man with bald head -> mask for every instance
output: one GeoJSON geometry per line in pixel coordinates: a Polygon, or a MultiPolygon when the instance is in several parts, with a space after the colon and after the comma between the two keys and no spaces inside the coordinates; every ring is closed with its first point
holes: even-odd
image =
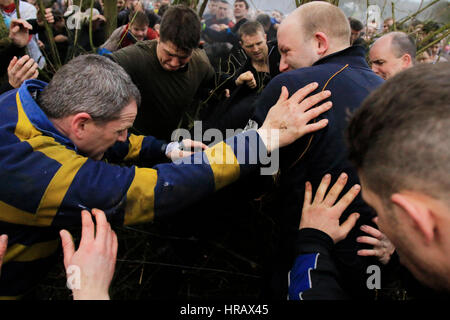
{"type": "Polygon", "coordinates": [[[416,46],[414,42],[406,33],[400,32],[392,32],[383,36],[376,41],[375,42],[370,49],[369,54],[369,58],[374,72],[381,77],[386,80],[398,73],[413,66],[415,61],[416,53],[416,46]]]}
{"type": "MultiPolygon", "coordinates": [[[[279,204],[273,218],[279,223],[279,242],[274,255],[269,260],[274,262],[268,271],[271,275],[269,296],[273,298],[286,299],[288,273],[295,257],[294,244],[297,242],[308,243],[310,235],[307,231],[297,235],[304,195],[306,181],[310,181],[315,190],[325,174],[331,174],[334,181],[343,171],[348,174],[349,186],[360,182],[356,170],[347,157],[347,149],[344,134],[348,116],[356,110],[362,101],[369,93],[384,81],[369,69],[365,59],[365,48],[361,46],[350,46],[351,29],[347,18],[341,9],[329,3],[316,1],[302,5],[287,17],[279,26],[277,39],[281,56],[280,65],[281,74],[271,80],[255,104],[256,110],[248,125],[254,127],[262,124],[269,110],[284,86],[291,92],[307,83],[316,82],[320,85],[316,91],[329,90],[333,93],[331,100],[334,108],[321,116],[329,120],[329,126],[322,132],[306,136],[290,147],[280,150],[279,195],[279,204]]],[[[353,211],[361,214],[356,226],[346,239],[337,244],[334,254],[337,264],[343,271],[346,289],[349,295],[361,297],[369,294],[365,283],[367,266],[375,263],[371,257],[359,257],[356,252],[364,247],[355,240],[362,233],[358,228],[363,224],[374,225],[371,221],[373,210],[358,196],[349,208],[344,212],[343,219],[347,218],[353,211]]]]}

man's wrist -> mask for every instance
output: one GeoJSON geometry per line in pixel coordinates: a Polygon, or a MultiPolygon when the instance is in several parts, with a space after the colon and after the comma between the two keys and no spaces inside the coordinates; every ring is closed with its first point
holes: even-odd
{"type": "Polygon", "coordinates": [[[86,292],[82,290],[73,290],[73,299],[76,300],[110,300],[110,297],[108,292],[97,292],[99,293],[93,292],[89,292],[91,291],[86,292]]]}
{"type": "Polygon", "coordinates": [[[181,149],[182,147],[182,142],[172,142],[168,144],[167,144],[165,148],[165,154],[168,158],[170,156],[168,156],[173,150],[177,149],[181,149]]]}

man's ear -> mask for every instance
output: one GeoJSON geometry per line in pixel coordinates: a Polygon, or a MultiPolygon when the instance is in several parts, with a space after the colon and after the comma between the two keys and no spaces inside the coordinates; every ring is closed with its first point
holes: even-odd
{"type": "Polygon", "coordinates": [[[88,113],[82,112],[73,116],[70,123],[72,133],[74,134],[77,139],[81,139],[85,136],[86,132],[86,124],[90,121],[92,121],[92,118],[88,113]]]}
{"type": "Polygon", "coordinates": [[[403,65],[404,68],[408,68],[408,67],[412,66],[412,59],[410,55],[406,53],[401,57],[403,65]]]}
{"type": "Polygon", "coordinates": [[[327,51],[329,47],[329,41],[328,37],[325,33],[321,32],[316,32],[314,35],[314,37],[316,41],[316,51],[318,55],[323,56],[327,51]]]}
{"type": "Polygon", "coordinates": [[[434,237],[435,221],[432,213],[423,201],[411,195],[399,193],[391,195],[391,202],[395,205],[409,217],[413,222],[418,229],[423,235],[427,244],[430,244],[434,237]]]}

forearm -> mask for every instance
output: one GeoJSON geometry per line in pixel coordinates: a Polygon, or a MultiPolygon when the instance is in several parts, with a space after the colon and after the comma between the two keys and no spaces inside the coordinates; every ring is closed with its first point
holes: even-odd
{"type": "Polygon", "coordinates": [[[289,300],[324,300],[331,299],[335,300],[348,299],[347,294],[343,291],[339,282],[339,274],[331,254],[334,247],[333,240],[324,232],[314,229],[300,229],[297,235],[296,250],[298,255],[290,272],[289,277],[289,300]]]}

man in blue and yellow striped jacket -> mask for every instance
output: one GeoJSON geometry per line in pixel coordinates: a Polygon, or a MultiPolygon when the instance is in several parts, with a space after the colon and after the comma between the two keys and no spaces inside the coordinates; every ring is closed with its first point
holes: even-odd
{"type": "Polygon", "coordinates": [[[327,92],[303,99],[317,87],[313,85],[300,90],[289,99],[286,89],[265,123],[258,131],[248,131],[176,163],[164,163],[151,168],[113,165],[137,160],[157,160],[166,154],[165,143],[150,137],[130,135],[127,130],[132,126],[140,100],[139,91],[122,68],[105,58],[97,55],[85,55],[72,60],[57,72],[49,84],[36,80],[28,80],[19,89],[10,91],[0,97],[0,182],[0,233],[9,235],[9,246],[6,253],[0,281],[0,297],[13,298],[23,296],[42,278],[54,262],[58,246],[58,232],[61,228],[81,225],[81,208],[97,208],[104,210],[110,222],[118,224],[136,224],[167,216],[193,203],[260,166],[259,158],[252,164],[245,160],[252,154],[261,155],[290,143],[304,134],[324,127],[327,122],[306,123],[331,107],[329,102],[308,111],[311,107],[328,96],[327,92]],[[277,130],[278,140],[274,139],[273,129],[277,130]],[[238,152],[245,152],[244,157],[238,156],[238,152]]]}

